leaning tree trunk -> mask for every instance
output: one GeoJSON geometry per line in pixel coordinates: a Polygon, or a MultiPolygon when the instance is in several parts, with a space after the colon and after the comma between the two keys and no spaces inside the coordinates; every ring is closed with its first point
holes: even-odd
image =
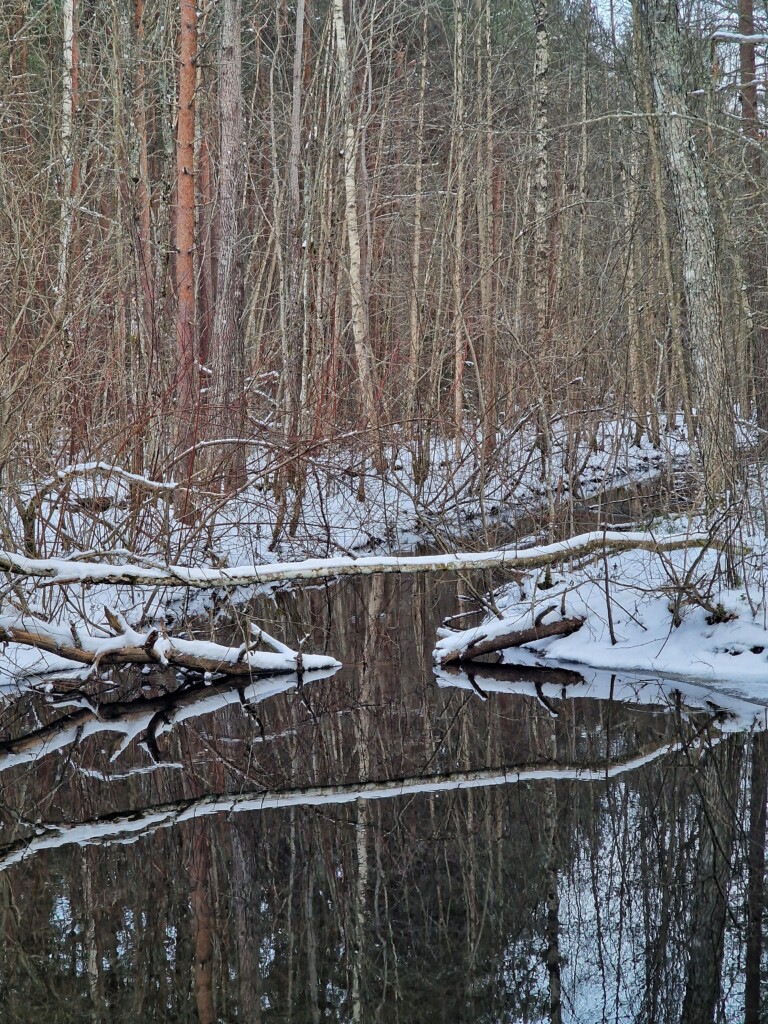
{"type": "Polygon", "coordinates": [[[672,188],[682,244],[682,267],[694,391],[698,414],[698,435],[708,507],[715,506],[732,484],[731,469],[733,446],[732,402],[726,368],[725,348],[720,307],[720,284],[713,222],[702,170],[688,116],[681,66],[681,41],[675,0],[638,0],[641,27],[648,46],[650,74],[663,147],[672,188]]]}

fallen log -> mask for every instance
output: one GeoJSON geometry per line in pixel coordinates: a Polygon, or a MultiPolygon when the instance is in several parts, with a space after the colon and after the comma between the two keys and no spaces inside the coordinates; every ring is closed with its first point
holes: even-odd
{"type": "MultiPolygon", "coordinates": [[[[546,624],[539,622],[526,629],[513,630],[505,633],[490,635],[478,632],[476,638],[452,648],[438,647],[435,651],[437,663],[441,666],[466,663],[485,655],[512,648],[523,646],[534,641],[554,636],[567,636],[577,631],[585,620],[581,617],[559,619],[554,622],[546,624]]],[[[465,639],[467,634],[461,634],[465,639]]]]}
{"type": "Polygon", "coordinates": [[[722,548],[723,544],[708,533],[670,535],[660,539],[646,532],[593,531],[560,542],[519,550],[512,548],[487,552],[418,556],[369,556],[358,558],[343,557],[257,565],[244,565],[226,568],[83,561],[56,559],[35,559],[0,549],[0,571],[28,578],[35,578],[62,585],[99,583],[198,588],[232,588],[270,583],[387,573],[409,574],[430,571],[462,571],[479,569],[522,570],[540,567],[591,554],[609,555],[633,549],[659,553],[688,548],[722,548]]]}
{"type": "Polygon", "coordinates": [[[145,634],[133,630],[122,618],[107,610],[107,619],[113,631],[110,635],[96,636],[73,624],[66,627],[30,616],[0,616],[0,640],[29,646],[79,664],[98,666],[129,664],[150,664],[187,669],[209,674],[247,677],[339,668],[341,664],[331,657],[294,651],[261,630],[254,630],[256,641],[262,640],[274,650],[270,652],[256,650],[255,643],[245,643],[235,647],[168,636],[157,628],[145,634]]]}

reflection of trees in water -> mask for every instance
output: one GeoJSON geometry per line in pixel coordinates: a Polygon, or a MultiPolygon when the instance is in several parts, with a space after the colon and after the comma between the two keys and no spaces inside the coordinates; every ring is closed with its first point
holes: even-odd
{"type": "MultiPolygon", "coordinates": [[[[431,619],[426,587],[397,602],[389,580],[344,604],[332,593],[336,622],[358,618],[343,660],[364,667],[263,701],[247,712],[237,696],[212,710],[210,689],[158,732],[159,765],[135,742],[112,763],[115,746],[99,732],[0,773],[4,844],[25,843],[29,857],[0,874],[0,1002],[9,1020],[99,1020],[147,1020],[296,1020],[531,1021],[561,1019],[668,1021],[713,1019],[715,1005],[741,1005],[744,969],[759,986],[759,927],[744,933],[746,905],[754,923],[761,914],[764,837],[765,733],[747,742],[718,715],[680,703],[669,712],[588,698],[565,701],[542,685],[523,694],[490,692],[491,682],[439,689],[419,669],[414,623],[431,619]],[[38,835],[23,822],[36,816],[50,822],[88,823],[107,845],[41,850],[54,833],[38,835]],[[142,829],[161,809],[165,826],[129,845],[115,844],[112,812],[139,812],[128,826],[142,829]],[[359,779],[408,780],[409,792],[371,792],[359,779]],[[269,809],[258,802],[265,789],[286,800],[293,806],[269,809]],[[210,802],[215,793],[231,794],[227,806],[210,802]],[[441,772],[443,791],[424,791],[441,772]],[[129,770],[135,762],[151,770],[141,775],[129,770]],[[498,767],[521,770],[505,780],[498,767]]],[[[35,716],[62,713],[30,706],[15,735],[48,727],[35,716]]]]}

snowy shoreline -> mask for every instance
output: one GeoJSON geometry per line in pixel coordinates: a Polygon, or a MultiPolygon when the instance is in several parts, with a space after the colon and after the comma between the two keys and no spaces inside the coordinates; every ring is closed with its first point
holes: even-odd
{"type": "MultiPolygon", "coordinates": [[[[437,640],[436,661],[448,645],[468,645],[479,635],[491,636],[566,617],[584,622],[567,636],[551,636],[531,641],[504,660],[662,674],[670,678],[728,681],[756,687],[768,680],[768,635],[766,541],[753,523],[740,561],[741,587],[726,587],[720,541],[692,515],[653,521],[657,509],[638,499],[647,530],[599,530],[547,546],[536,543],[537,534],[522,536],[524,523],[553,531],[552,510],[564,516],[557,529],[575,525],[575,494],[585,509],[593,499],[603,509],[617,487],[639,488],[666,474],[670,502],[675,500],[672,478],[686,467],[691,453],[680,421],[663,434],[663,448],[631,443],[628,423],[602,423],[597,446],[593,437],[575,449],[565,428],[553,430],[546,477],[534,457],[535,437],[524,434],[502,443],[492,472],[478,482],[472,455],[453,463],[443,441],[434,441],[431,477],[417,488],[412,459],[404,445],[382,473],[366,475],[364,489],[343,469],[351,454],[340,451],[306,479],[294,536],[277,535],[280,515],[254,475],[246,492],[213,510],[207,526],[196,528],[177,519],[165,485],[154,485],[136,541],[117,548],[109,538],[131,525],[133,476],[104,463],[73,464],[46,480],[33,502],[39,514],[34,543],[36,558],[9,550],[0,553],[0,565],[8,579],[3,610],[7,616],[44,620],[67,641],[72,639],[72,617],[85,623],[98,647],[104,605],[119,614],[127,629],[184,620],[209,610],[217,589],[234,608],[262,588],[353,574],[497,567],[514,571],[516,580],[493,596],[500,616],[462,634],[453,631],[437,640]],[[392,554],[428,542],[427,519],[446,536],[482,525],[491,539],[503,527],[517,538],[500,550],[460,552],[452,541],[446,554],[414,556],[392,554]],[[76,535],[89,545],[62,551],[62,541],[76,535]]],[[[54,654],[41,655],[6,644],[2,670],[11,675],[63,666],[54,654]]]]}
{"type": "Polygon", "coordinates": [[[660,554],[638,549],[613,553],[572,569],[563,564],[548,576],[544,569],[531,570],[493,595],[501,618],[489,618],[474,628],[460,632],[444,630],[434,650],[436,661],[447,649],[468,646],[480,636],[490,637],[528,628],[547,608],[549,617],[583,618],[582,627],[566,636],[553,636],[531,641],[523,647],[503,654],[504,663],[652,674],[671,679],[734,684],[753,695],[768,698],[768,619],[764,585],[759,576],[736,587],[726,586],[721,552],[709,547],[698,552],[686,548],[660,554]]]}

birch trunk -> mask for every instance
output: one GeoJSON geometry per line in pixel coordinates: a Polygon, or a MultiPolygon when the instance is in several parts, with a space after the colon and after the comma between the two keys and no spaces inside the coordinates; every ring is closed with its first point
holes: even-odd
{"type": "Polygon", "coordinates": [[[680,33],[675,0],[638,0],[641,24],[648,44],[650,74],[666,161],[673,192],[682,245],[682,266],[699,442],[707,503],[710,510],[720,501],[732,485],[733,437],[733,405],[726,367],[725,342],[721,316],[720,279],[712,215],[700,161],[689,123],[682,74],[680,33]]]}
{"type": "Polygon", "coordinates": [[[355,128],[352,110],[353,78],[349,63],[347,38],[343,0],[333,0],[333,18],[336,46],[336,54],[341,86],[341,104],[343,112],[343,168],[345,195],[345,216],[349,263],[348,267],[354,347],[360,386],[361,402],[365,424],[373,429],[377,423],[368,314],[362,279],[363,266],[358,219],[357,186],[358,134],[355,128]]]}
{"type": "Polygon", "coordinates": [[[62,170],[59,249],[54,314],[55,321],[62,326],[65,317],[68,293],[70,252],[74,217],[74,203],[77,186],[77,167],[74,154],[73,129],[77,98],[78,58],[76,31],[76,0],[63,0],[62,8],[63,22],[63,57],[61,117],[60,130],[62,170]]]}

